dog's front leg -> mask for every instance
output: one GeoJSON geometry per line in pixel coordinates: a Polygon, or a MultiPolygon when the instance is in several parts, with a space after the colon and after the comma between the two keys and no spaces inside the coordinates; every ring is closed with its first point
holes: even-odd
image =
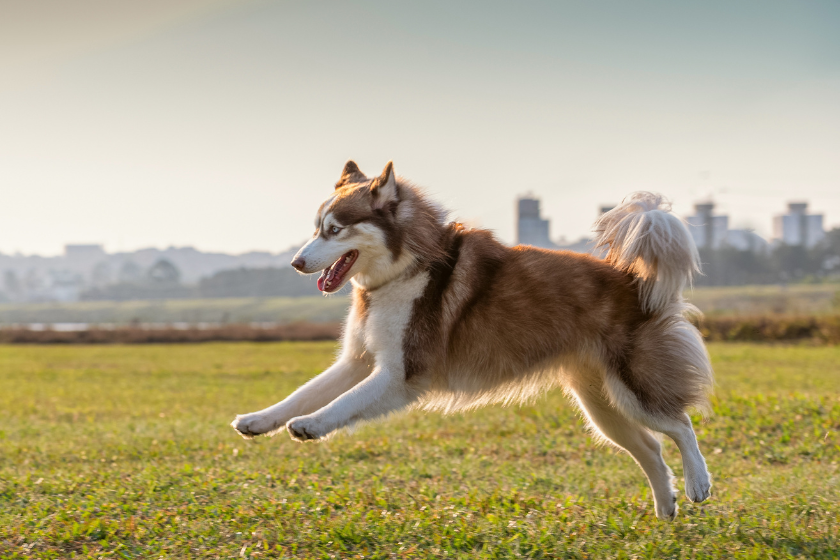
{"type": "Polygon", "coordinates": [[[334,431],[361,421],[373,419],[406,407],[417,397],[406,382],[403,367],[377,366],[370,376],[323,408],[311,414],[291,419],[286,426],[287,430],[292,438],[298,441],[302,441],[322,438],[334,431]]]}
{"type": "Polygon", "coordinates": [[[264,434],[272,435],[283,428],[288,421],[292,418],[315,411],[326,405],[356,385],[371,373],[372,365],[368,359],[362,358],[342,357],[328,369],[299,388],[283,401],[257,412],[237,416],[231,425],[234,429],[247,439],[264,434]]]}

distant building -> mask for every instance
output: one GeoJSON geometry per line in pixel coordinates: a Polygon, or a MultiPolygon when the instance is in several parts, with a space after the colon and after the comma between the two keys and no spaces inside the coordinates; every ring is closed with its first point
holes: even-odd
{"type": "Polygon", "coordinates": [[[695,204],[695,215],[687,217],[689,229],[697,247],[701,249],[720,249],[724,247],[730,247],[742,251],[748,251],[756,253],[765,253],[769,248],[768,242],[753,231],[748,229],[729,229],[728,215],[714,215],[714,203],[708,202],[695,204]]]}
{"type": "Polygon", "coordinates": [[[64,250],[64,254],[65,258],[70,260],[87,263],[95,263],[107,257],[102,245],[96,244],[66,244],[64,250]]]}
{"type": "Polygon", "coordinates": [[[722,215],[713,215],[714,204],[710,202],[695,204],[695,215],[688,217],[689,230],[693,237],[697,247],[703,249],[720,249],[726,242],[728,227],[728,216],[722,215]]]}
{"type": "Polygon", "coordinates": [[[807,202],[788,203],[788,213],[774,217],[774,238],[779,242],[791,246],[803,246],[807,248],[812,248],[824,239],[823,214],[807,214],[807,202]]]}
{"type": "MultiPolygon", "coordinates": [[[[539,200],[530,196],[517,198],[517,243],[550,249],[555,249],[592,254],[603,258],[605,252],[595,248],[594,240],[587,237],[583,237],[576,241],[568,241],[564,238],[560,238],[556,242],[551,240],[550,233],[550,221],[541,217],[539,200]]],[[[614,206],[602,206],[600,210],[602,214],[612,209],[614,206]]]]}
{"type": "Polygon", "coordinates": [[[726,231],[726,245],[741,251],[749,251],[755,253],[765,253],[769,251],[770,245],[766,240],[751,230],[745,229],[731,229],[726,231]]]}
{"type": "Polygon", "coordinates": [[[517,224],[517,244],[522,244],[545,248],[554,248],[557,246],[550,240],[549,220],[542,218],[540,214],[540,202],[538,199],[529,197],[520,197],[517,202],[518,207],[517,224]]]}
{"type": "Polygon", "coordinates": [[[557,249],[581,253],[592,254],[601,258],[603,258],[606,254],[606,248],[597,249],[595,245],[595,240],[587,237],[581,237],[578,241],[570,242],[561,237],[556,246],[557,249]]]}

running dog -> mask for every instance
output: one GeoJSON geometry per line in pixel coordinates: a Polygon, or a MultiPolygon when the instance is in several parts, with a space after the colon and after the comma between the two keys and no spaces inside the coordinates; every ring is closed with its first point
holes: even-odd
{"type": "Polygon", "coordinates": [[[700,333],[683,316],[695,309],[682,300],[682,292],[699,266],[699,256],[688,230],[660,195],[637,192],[596,221],[597,242],[608,249],[605,258],[525,246],[508,247],[497,241],[490,232],[447,221],[447,213],[408,181],[396,176],[391,162],[378,177],[367,178],[352,161],[348,161],[334,190],[316,213],[314,234],[295,256],[291,265],[302,273],[321,273],[316,284],[325,293],[337,292],[349,281],[353,286],[352,306],[347,317],[340,356],[333,365],[280,402],[261,411],[235,417],[232,426],[243,436],[271,435],[285,428],[295,441],[319,440],[342,428],[411,407],[449,412],[491,404],[521,402],[559,385],[575,400],[597,436],[627,451],[645,472],[652,488],[657,517],[673,520],[677,511],[673,474],[662,458],[656,431],[675,440],[683,459],[686,497],[698,503],[710,497],[711,481],[686,409],[706,409],[714,375],[700,333]]]}

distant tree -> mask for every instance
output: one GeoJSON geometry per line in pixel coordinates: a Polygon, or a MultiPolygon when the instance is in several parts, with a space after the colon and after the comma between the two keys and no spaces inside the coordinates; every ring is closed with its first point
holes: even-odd
{"type": "Polygon", "coordinates": [[[317,288],[315,278],[302,276],[290,267],[285,268],[267,268],[251,269],[243,268],[221,271],[208,278],[203,279],[199,282],[198,291],[201,297],[299,297],[315,295],[320,293],[317,288]]]}
{"type": "Polygon", "coordinates": [[[143,271],[141,267],[132,261],[128,260],[121,265],[119,272],[118,277],[120,283],[136,283],[142,281],[143,275],[143,271]]]}
{"type": "Polygon", "coordinates": [[[100,287],[106,286],[112,283],[112,273],[110,265],[107,261],[103,261],[95,265],[91,273],[91,282],[93,286],[100,287]]]}
{"type": "Polygon", "coordinates": [[[741,251],[731,247],[725,247],[713,250],[699,249],[702,265],[703,273],[695,278],[695,286],[713,286],[821,281],[840,279],[840,227],[827,232],[823,241],[811,248],[781,244],[774,247],[766,252],[741,251]]]}
{"type": "Polygon", "coordinates": [[[180,283],[181,274],[178,268],[167,259],[159,259],[147,272],[146,276],[152,283],[160,285],[176,285],[180,283]]]}
{"type": "Polygon", "coordinates": [[[89,289],[80,294],[80,299],[88,301],[122,301],[145,300],[187,299],[196,298],[196,291],[194,287],[177,284],[159,284],[147,283],[143,284],[127,283],[120,283],[102,287],[89,289]]]}
{"type": "Polygon", "coordinates": [[[782,244],[774,249],[772,255],[773,265],[779,271],[780,275],[784,280],[793,281],[801,280],[806,277],[812,277],[820,274],[822,261],[820,254],[822,252],[820,247],[810,249],[800,246],[793,246],[782,244]]]}
{"type": "Polygon", "coordinates": [[[840,228],[835,228],[826,233],[826,236],[820,246],[821,251],[819,257],[823,271],[830,276],[840,276],[840,228]]]}
{"type": "Polygon", "coordinates": [[[15,271],[13,270],[6,270],[4,274],[3,285],[4,292],[11,298],[13,298],[20,294],[21,290],[21,284],[15,271]]]}
{"type": "Polygon", "coordinates": [[[715,286],[772,283],[778,281],[778,274],[774,268],[768,255],[756,252],[739,250],[732,247],[725,247],[717,250],[699,249],[702,266],[702,274],[695,277],[695,284],[699,286],[715,286]]]}

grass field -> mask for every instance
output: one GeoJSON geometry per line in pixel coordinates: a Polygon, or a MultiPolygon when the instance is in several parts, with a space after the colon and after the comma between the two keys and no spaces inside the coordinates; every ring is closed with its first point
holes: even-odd
{"type": "MultiPolygon", "coordinates": [[[[459,417],[409,413],[318,444],[295,444],[285,435],[250,442],[240,439],[227,425],[235,413],[248,412],[274,402],[329,363],[336,347],[331,343],[242,343],[168,346],[0,346],[0,558],[284,558],[837,558],[840,554],[840,348],[711,344],[719,384],[712,417],[696,429],[715,481],[712,500],[697,506],[680,499],[680,515],[673,524],[656,520],[644,475],[627,455],[593,445],[575,411],[560,393],[552,393],[530,406],[486,409],[459,417]]],[[[679,479],[682,469],[674,444],[666,443],[666,457],[679,479]]]]}

